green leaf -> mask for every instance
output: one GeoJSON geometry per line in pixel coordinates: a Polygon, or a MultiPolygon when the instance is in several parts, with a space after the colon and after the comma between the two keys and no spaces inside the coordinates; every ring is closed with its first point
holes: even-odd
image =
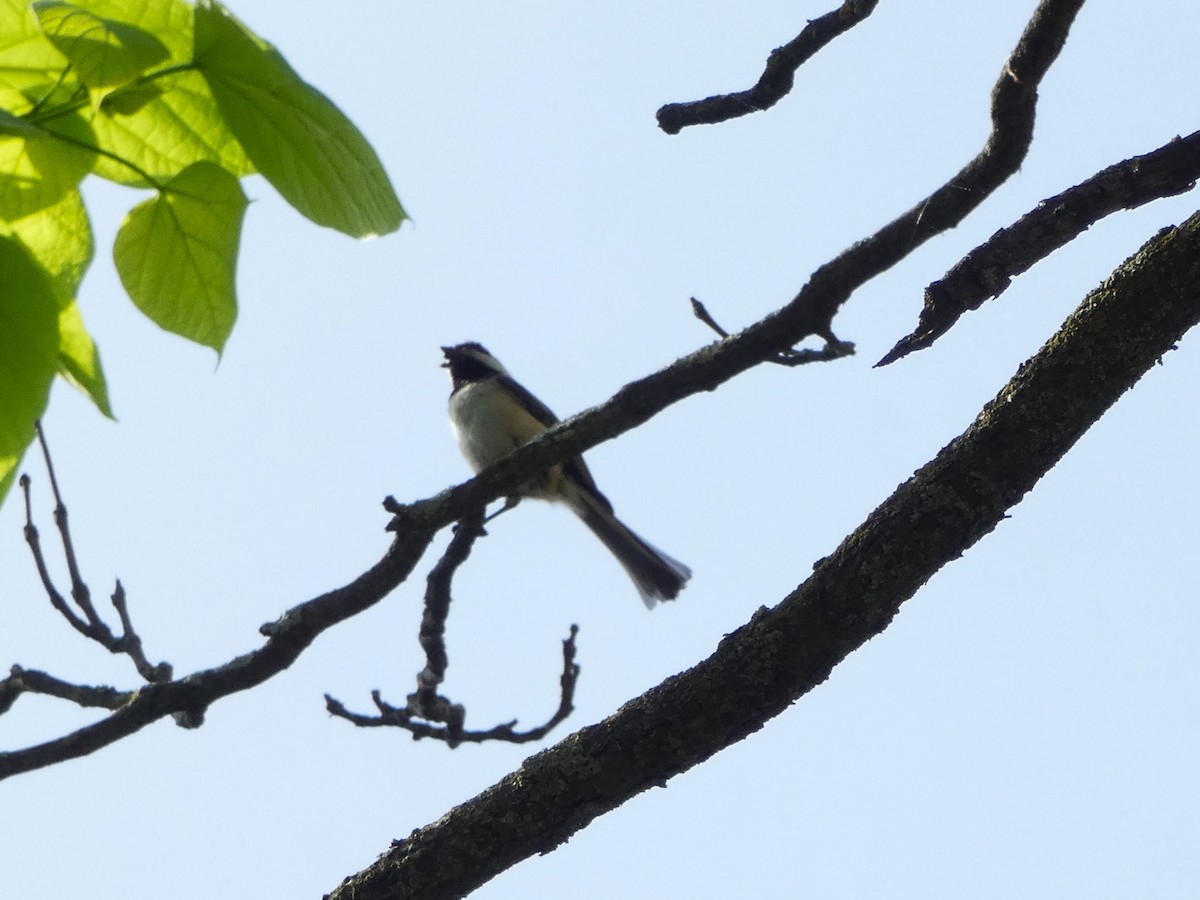
{"type": "Polygon", "coordinates": [[[13,481],[20,459],[34,435],[34,424],[44,411],[56,367],[59,342],[56,299],[49,280],[20,244],[12,238],[0,237],[0,340],[0,501],[5,496],[13,481]]]}
{"type": "Polygon", "coordinates": [[[128,83],[170,55],[162,42],[152,34],[126,22],[103,18],[62,0],[38,0],[32,7],[50,42],[70,61],[81,81],[90,88],[106,88],[128,83]]]}
{"type": "Polygon", "coordinates": [[[171,65],[185,64],[190,61],[193,47],[193,6],[185,0],[81,0],[80,4],[96,16],[109,20],[135,25],[140,29],[154,35],[167,50],[171,65]]]}
{"type": "Polygon", "coordinates": [[[247,201],[236,176],[209,162],[196,162],[167,183],[164,192],[130,210],[114,242],[114,258],[121,280],[136,305],[160,327],[221,352],[236,319],[235,268],[241,224],[247,201]]]}
{"type": "Polygon", "coordinates": [[[314,222],[360,238],[397,230],[405,215],[378,158],[361,133],[326,97],[302,80],[274,48],[246,28],[215,0],[199,0],[195,12],[195,62],[210,86],[221,112],[252,162],[290,204],[314,222]]]}
{"type": "Polygon", "coordinates": [[[134,169],[103,156],[96,161],[96,175],[127,185],[145,187],[149,185],[142,172],[157,180],[167,179],[196,161],[212,161],[236,175],[251,174],[254,170],[237,140],[226,124],[204,78],[195,71],[182,71],[154,81],[159,96],[147,96],[150,85],[138,85],[118,89],[106,97],[91,124],[101,146],[133,164],[134,169]],[[122,107],[132,91],[131,110],[122,107]]]}
{"type": "Polygon", "coordinates": [[[36,137],[41,137],[43,134],[42,130],[25,119],[15,115],[4,109],[0,109],[0,134],[25,138],[36,137]]]}
{"type": "Polygon", "coordinates": [[[53,204],[33,214],[14,221],[0,221],[0,234],[16,236],[28,252],[49,276],[61,310],[72,301],[94,254],[93,238],[86,210],[78,190],[72,190],[53,204]]]}
{"type": "Polygon", "coordinates": [[[87,148],[95,146],[95,136],[87,124],[75,113],[59,116],[46,126],[39,128],[35,136],[0,135],[0,218],[14,220],[32,214],[53,204],[74,189],[95,164],[97,153],[87,148]]]}
{"type": "Polygon", "coordinates": [[[147,104],[163,95],[164,89],[160,84],[153,82],[147,82],[124,86],[123,89],[107,93],[101,100],[100,109],[110,115],[123,116],[130,116],[142,110],[147,104]]]}
{"type": "Polygon", "coordinates": [[[53,205],[14,222],[0,221],[0,235],[15,236],[49,279],[58,308],[60,343],[58,350],[58,369],[67,379],[85,392],[106,416],[112,417],[106,384],[95,345],[85,328],[74,297],[94,254],[94,245],[88,217],[80,193],[76,190],[70,192],[53,205]]]}
{"type": "Polygon", "coordinates": [[[77,304],[73,300],[59,312],[58,324],[60,337],[58,352],[58,371],[64,378],[87,394],[103,415],[113,419],[106,381],[96,346],[85,326],[77,304]]]}
{"type": "MultiPolygon", "coordinates": [[[[54,74],[66,68],[67,59],[47,40],[27,0],[0,0],[0,87],[6,88],[6,94],[17,94],[39,86],[53,84],[54,74]]],[[[4,97],[4,105],[13,110],[9,96],[4,97]]]]}

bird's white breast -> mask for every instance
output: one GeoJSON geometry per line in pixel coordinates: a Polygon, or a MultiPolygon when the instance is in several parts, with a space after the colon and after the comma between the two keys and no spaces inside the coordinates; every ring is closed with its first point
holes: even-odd
{"type": "Polygon", "coordinates": [[[449,403],[450,418],[461,451],[474,471],[479,471],[509,454],[542,430],[542,426],[520,407],[499,381],[490,380],[465,384],[451,396],[449,403]]]}

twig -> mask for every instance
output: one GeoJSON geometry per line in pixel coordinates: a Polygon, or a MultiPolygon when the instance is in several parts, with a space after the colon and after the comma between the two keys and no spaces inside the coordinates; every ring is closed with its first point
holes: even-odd
{"type": "Polygon", "coordinates": [[[165,661],[157,664],[151,664],[145,655],[141,638],[133,628],[129,614],[125,590],[120,580],[117,579],[114,591],[110,599],[122,625],[122,634],[115,640],[110,649],[114,652],[126,654],[133,662],[139,674],[148,682],[167,682],[173,678],[173,667],[165,661]]]}
{"type": "Polygon", "coordinates": [[[419,642],[426,655],[427,665],[418,678],[418,696],[434,692],[443,681],[448,662],[444,640],[445,624],[449,614],[452,580],[458,569],[467,559],[476,539],[483,534],[484,509],[480,508],[460,520],[446,551],[427,577],[424,611],[419,633],[419,642]]]}
{"type": "Polygon", "coordinates": [[[564,641],[564,670],[560,682],[561,692],[559,710],[542,726],[522,732],[515,731],[516,720],[482,731],[465,730],[466,708],[438,693],[448,666],[448,657],[444,637],[451,601],[451,587],[454,575],[468,557],[475,540],[482,535],[485,518],[485,511],[481,506],[460,520],[448,547],[428,575],[424,610],[418,639],[426,655],[426,665],[417,677],[417,690],[409,695],[403,708],[388,704],[377,689],[371,695],[379,715],[367,716],[349,711],[342,702],[327,694],[325,698],[328,712],[361,727],[395,726],[408,730],[416,738],[428,737],[444,741],[451,749],[466,741],[476,743],[492,740],[521,743],[540,739],[570,714],[573,707],[573,693],[580,668],[574,664],[576,627],[572,626],[569,638],[564,641]]]}
{"type": "Polygon", "coordinates": [[[392,706],[383,701],[378,690],[371,693],[379,715],[370,716],[351,712],[339,701],[329,695],[325,696],[327,712],[361,727],[398,727],[410,732],[414,739],[429,738],[443,741],[452,748],[464,743],[481,743],[492,741],[520,744],[541,740],[573,712],[573,699],[580,668],[575,662],[577,627],[572,624],[568,638],[563,640],[563,669],[560,679],[560,703],[554,714],[542,725],[523,731],[516,730],[517,721],[513,720],[481,731],[463,729],[461,718],[440,725],[415,717],[411,709],[392,706]]]}
{"type": "MultiPolygon", "coordinates": [[[[424,609],[419,632],[419,642],[426,655],[426,665],[417,677],[417,691],[408,697],[407,708],[411,715],[446,724],[449,743],[453,746],[465,720],[465,709],[437,693],[444,680],[449,661],[444,638],[451,600],[451,588],[454,575],[468,557],[476,539],[482,535],[485,510],[481,507],[459,521],[446,551],[427,577],[424,609]]],[[[381,701],[376,691],[373,695],[378,708],[381,701]]]]}
{"type": "Polygon", "coordinates": [[[141,639],[132,626],[124,588],[118,579],[111,599],[122,626],[122,634],[117,636],[100,617],[91,601],[90,590],[82,577],[69,527],[67,509],[61,495],[51,457],[40,421],[36,428],[55,502],[54,519],[60,535],[71,582],[71,597],[82,612],[83,618],[73,610],[53,583],[40,543],[39,532],[32,520],[31,480],[25,473],[19,478],[25,505],[25,520],[24,533],[45,591],[52,605],[79,633],[103,646],[112,653],[128,655],[140,675],[148,682],[166,682],[171,680],[174,671],[169,663],[152,664],[145,656],[141,639]]]}
{"type": "Polygon", "coordinates": [[[505,498],[503,504],[484,518],[482,524],[486,525],[504,513],[516,508],[519,504],[521,499],[520,495],[512,495],[505,498]]]}
{"type": "Polygon", "coordinates": [[[40,421],[35,423],[36,435],[41,448],[55,502],[53,517],[60,534],[71,583],[71,595],[93,628],[101,633],[107,632],[107,628],[99,617],[90,601],[90,591],[81,577],[76,555],[69,529],[67,508],[63,503],[51,457],[40,421]]]}
{"type": "Polygon", "coordinates": [[[422,515],[435,520],[442,507],[434,503],[414,507],[413,526],[396,538],[381,560],[349,584],[290,608],[281,618],[259,629],[268,638],[260,648],[214,668],[202,670],[170,682],[149,684],[132,694],[124,705],[102,720],[45,743],[9,752],[0,752],[0,779],[83,756],[128,736],[163,717],[174,716],[184,724],[197,721],[209,705],[222,697],[253,688],[289,667],[322,632],[376,604],[407,576],[426,548],[433,534],[417,527],[422,515]]]}
{"type": "Polygon", "coordinates": [[[15,665],[11,667],[9,677],[0,682],[0,713],[6,712],[19,695],[25,693],[43,694],[72,702],[80,706],[116,710],[129,701],[134,693],[105,686],[92,686],[70,683],[38,670],[28,669],[15,665]]]}
{"type": "Polygon", "coordinates": [[[1044,201],[1007,228],[1003,228],[957,263],[942,279],[929,284],[917,327],[875,365],[882,366],[929,346],[949,330],[966,311],[973,310],[1004,292],[1013,279],[1087,230],[1099,220],[1122,209],[1133,209],[1160,198],[1182,194],[1192,189],[1200,175],[1200,130],[1182,138],[1177,138],[1150,153],[1134,157],[1108,167],[1078,185],[1044,201]]]}
{"type": "MultiPolygon", "coordinates": [[[[820,350],[788,348],[763,361],[789,367],[793,367],[808,363],[829,361],[855,354],[855,345],[851,342],[844,342],[830,334],[825,337],[826,345],[820,350]]],[[[694,315],[722,338],[731,336],[715,320],[701,301],[693,296],[690,301],[694,315]]]]}
{"type": "Polygon", "coordinates": [[[83,635],[91,637],[89,623],[80,618],[69,606],[53,584],[40,546],[40,533],[32,521],[31,498],[30,488],[31,480],[28,475],[23,473],[19,480],[23,495],[25,506],[26,520],[24,528],[24,536],[33,556],[36,567],[44,589],[53,607],[66,619],[69,624],[83,635]]]}
{"type": "Polygon", "coordinates": [[[685,127],[700,124],[714,124],[770,108],[791,91],[798,68],[836,38],[870,16],[879,0],[847,0],[838,8],[810,21],[796,38],[771,52],[763,72],[756,84],[747,90],[709,97],[704,100],[666,104],[659,109],[656,115],[659,126],[667,134],[677,134],[685,127]]]}

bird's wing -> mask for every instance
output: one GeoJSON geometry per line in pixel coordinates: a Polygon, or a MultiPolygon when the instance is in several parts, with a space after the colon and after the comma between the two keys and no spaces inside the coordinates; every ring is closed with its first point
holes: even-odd
{"type": "MultiPolygon", "coordinates": [[[[500,378],[505,386],[518,400],[524,408],[546,428],[559,422],[558,417],[539,399],[511,377],[501,375],[500,378]]],[[[606,508],[611,512],[612,506],[609,500],[600,492],[590,471],[581,456],[576,456],[563,464],[564,475],[582,489],[592,495],[606,508]]]]}

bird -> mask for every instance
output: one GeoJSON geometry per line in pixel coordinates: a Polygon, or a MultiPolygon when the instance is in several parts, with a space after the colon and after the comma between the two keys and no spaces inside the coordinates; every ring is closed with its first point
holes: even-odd
{"type": "MultiPolygon", "coordinates": [[[[461,451],[475,473],[501,460],[560,420],[541,400],[521,385],[483,345],[474,341],[441,347],[452,384],[449,405],[450,420],[461,451]]],[[[690,568],[651,545],[616,518],[611,502],[602,494],[582,457],[577,455],[518,488],[516,496],[509,498],[505,508],[513,506],[522,496],[564,503],[611,552],[630,577],[646,607],[652,609],[658,601],[674,600],[692,575],[690,568]]]]}

